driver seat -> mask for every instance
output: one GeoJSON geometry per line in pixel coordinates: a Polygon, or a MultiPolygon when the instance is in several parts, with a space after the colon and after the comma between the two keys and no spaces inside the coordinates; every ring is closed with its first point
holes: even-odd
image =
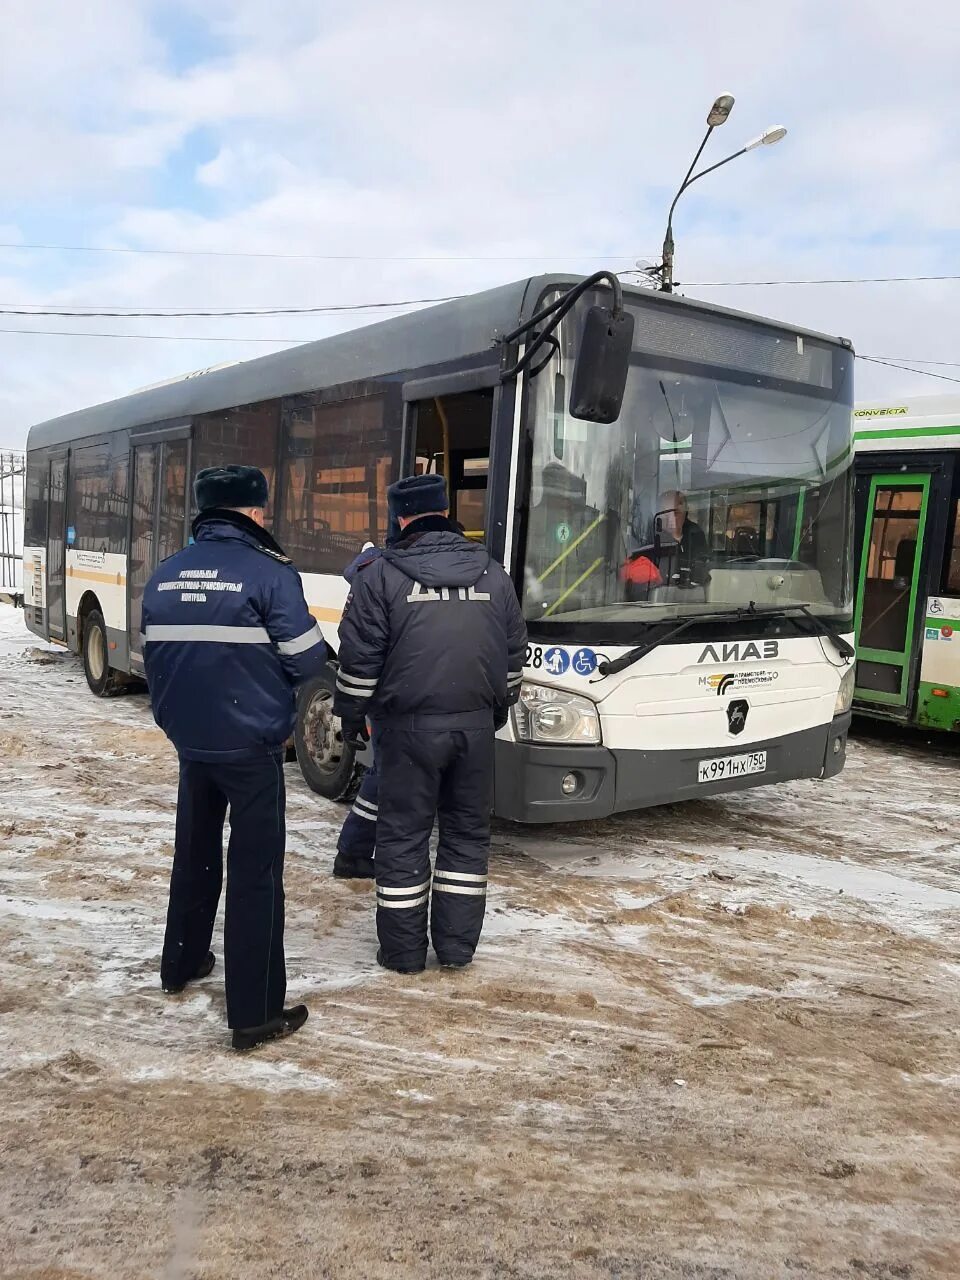
{"type": "Polygon", "coordinates": [[[739,527],[734,530],[733,545],[733,553],[735,557],[760,556],[760,543],[758,531],[751,527],[739,527]]]}

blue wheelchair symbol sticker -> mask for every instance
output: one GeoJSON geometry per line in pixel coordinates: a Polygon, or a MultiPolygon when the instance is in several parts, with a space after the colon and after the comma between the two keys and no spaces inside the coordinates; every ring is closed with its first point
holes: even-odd
{"type": "Polygon", "coordinates": [[[570,664],[569,656],[564,649],[557,647],[547,649],[544,655],[544,667],[550,674],[561,675],[566,672],[570,664]]]}
{"type": "Polygon", "coordinates": [[[588,648],[582,648],[575,653],[572,660],[573,671],[582,676],[587,676],[592,674],[597,668],[598,662],[597,657],[594,651],[588,648]]]}

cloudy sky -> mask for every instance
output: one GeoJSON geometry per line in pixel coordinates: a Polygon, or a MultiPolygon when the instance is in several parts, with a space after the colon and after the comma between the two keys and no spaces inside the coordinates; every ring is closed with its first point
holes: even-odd
{"type": "MultiPolygon", "coordinates": [[[[706,109],[720,90],[737,95],[733,117],[711,140],[707,160],[719,159],[774,122],[790,128],[782,144],[752,152],[690,190],[677,212],[677,276],[691,294],[852,338],[861,353],[917,361],[960,361],[960,281],[896,284],[707,288],[702,282],[960,273],[960,158],[956,108],[960,10],[946,0],[805,0],[654,3],[648,0],[348,0],[0,0],[4,34],[0,53],[0,307],[187,309],[304,306],[404,300],[465,292],[546,270],[620,269],[658,256],[666,207],[702,134],[706,109]],[[75,246],[155,252],[86,252],[16,246],[75,246]]],[[[0,314],[0,446],[18,445],[32,423],[198,367],[249,357],[368,320],[363,313],[349,317],[280,316],[260,319],[70,319],[0,314]],[[39,330],[169,336],[173,339],[43,335],[39,330]]],[[[859,397],[958,390],[949,383],[860,363],[859,397]]]]}

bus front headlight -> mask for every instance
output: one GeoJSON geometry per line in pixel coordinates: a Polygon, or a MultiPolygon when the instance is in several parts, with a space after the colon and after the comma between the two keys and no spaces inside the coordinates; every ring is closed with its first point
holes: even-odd
{"type": "Polygon", "coordinates": [[[600,744],[601,740],[600,722],[596,705],[588,698],[560,689],[523,682],[519,699],[512,709],[513,725],[516,738],[521,741],[550,743],[600,744]]]}
{"type": "Polygon", "coordinates": [[[854,694],[855,676],[855,668],[851,666],[843,676],[841,680],[835,704],[834,716],[844,714],[851,709],[854,694]]]}

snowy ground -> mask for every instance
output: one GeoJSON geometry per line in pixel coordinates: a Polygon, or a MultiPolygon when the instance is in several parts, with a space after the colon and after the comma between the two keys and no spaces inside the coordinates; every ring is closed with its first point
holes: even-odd
{"type": "Polygon", "coordinates": [[[699,1280],[917,1280],[960,1277],[960,997],[960,758],[954,745],[888,735],[858,740],[844,776],[562,829],[497,828],[488,927],[474,968],[404,979],[376,969],[370,888],[334,882],[328,872],[342,810],[312,796],[289,765],[288,950],[291,995],[308,1002],[312,1018],[299,1036],[242,1059],[226,1049],[221,972],[178,999],[160,995],[157,970],[173,832],[175,762],[140,696],[94,701],[73,658],[32,644],[14,611],[0,607],[0,1275],[6,1280],[219,1280],[271,1277],[347,1280],[695,1277],[699,1280]]]}

